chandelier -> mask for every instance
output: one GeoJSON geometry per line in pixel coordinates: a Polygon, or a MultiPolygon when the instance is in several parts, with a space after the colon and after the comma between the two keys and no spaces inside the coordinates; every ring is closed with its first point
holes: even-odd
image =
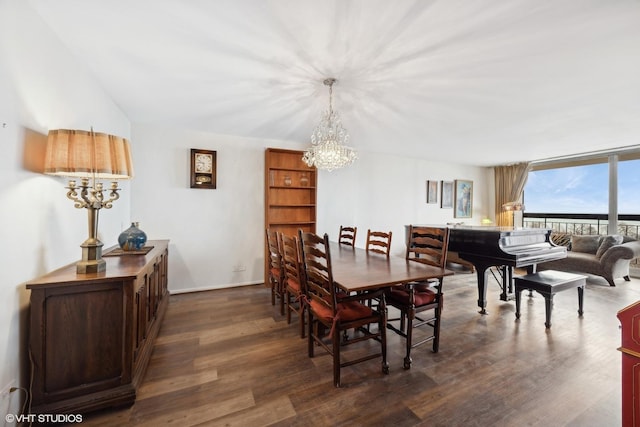
{"type": "Polygon", "coordinates": [[[347,131],[343,127],[339,115],[332,109],[332,87],[336,80],[335,78],[328,78],[324,80],[324,84],[329,86],[329,109],[324,112],[321,120],[315,129],[311,137],[311,146],[304,154],[302,160],[310,167],[315,166],[317,169],[331,171],[351,164],[357,159],[357,155],[356,151],[347,145],[349,138],[347,131]]]}

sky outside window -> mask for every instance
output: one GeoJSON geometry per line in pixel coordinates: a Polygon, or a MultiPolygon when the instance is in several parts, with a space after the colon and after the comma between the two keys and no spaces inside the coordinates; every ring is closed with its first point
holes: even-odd
{"type": "Polygon", "coordinates": [[[571,213],[604,214],[608,213],[608,163],[536,171],[530,172],[524,192],[526,211],[538,213],[571,213]]]}

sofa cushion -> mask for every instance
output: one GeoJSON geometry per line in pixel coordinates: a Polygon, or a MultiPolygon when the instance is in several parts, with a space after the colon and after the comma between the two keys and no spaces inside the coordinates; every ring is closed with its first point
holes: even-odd
{"type": "Polygon", "coordinates": [[[567,258],[542,263],[538,265],[539,270],[556,270],[580,273],[584,273],[600,275],[602,272],[601,263],[595,259],[595,255],[586,253],[570,251],[567,255],[567,258]]]}
{"type": "Polygon", "coordinates": [[[608,235],[603,237],[596,253],[596,259],[600,259],[608,249],[623,242],[623,235],[608,235]]]}
{"type": "Polygon", "coordinates": [[[571,238],[571,251],[583,253],[596,254],[598,249],[599,245],[600,236],[596,235],[573,235],[571,238]]]}

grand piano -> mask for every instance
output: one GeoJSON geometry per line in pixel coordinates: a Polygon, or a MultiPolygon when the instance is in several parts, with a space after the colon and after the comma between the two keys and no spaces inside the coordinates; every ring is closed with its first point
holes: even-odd
{"type": "Polygon", "coordinates": [[[486,287],[490,267],[500,267],[502,271],[502,292],[500,297],[503,301],[508,299],[507,289],[511,289],[512,272],[514,268],[527,267],[529,272],[535,271],[536,264],[566,257],[566,247],[555,245],[550,239],[551,230],[540,228],[524,228],[477,226],[465,226],[458,225],[450,227],[449,251],[457,252],[459,257],[473,264],[476,268],[478,287],[478,305],[481,309],[480,313],[486,314],[486,287]]]}

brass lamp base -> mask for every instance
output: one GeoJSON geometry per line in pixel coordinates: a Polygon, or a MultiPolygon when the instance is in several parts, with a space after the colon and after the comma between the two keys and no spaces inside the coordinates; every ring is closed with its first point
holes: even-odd
{"type": "Polygon", "coordinates": [[[82,260],[77,263],[77,273],[81,274],[96,273],[106,271],[106,263],[104,259],[102,259],[102,242],[98,241],[86,241],[81,245],[82,249],[82,260]]]}

